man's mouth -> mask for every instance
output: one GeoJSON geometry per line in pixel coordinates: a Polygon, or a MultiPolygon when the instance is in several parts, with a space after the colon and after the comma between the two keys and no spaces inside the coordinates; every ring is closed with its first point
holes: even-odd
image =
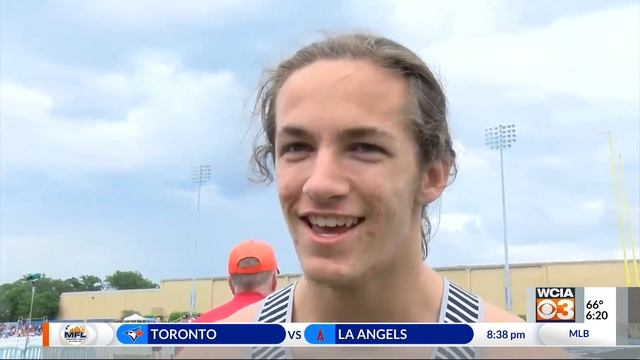
{"type": "Polygon", "coordinates": [[[362,223],[366,219],[363,217],[341,216],[325,216],[311,215],[302,217],[302,218],[313,232],[321,236],[329,237],[336,236],[351,230],[362,223]]]}

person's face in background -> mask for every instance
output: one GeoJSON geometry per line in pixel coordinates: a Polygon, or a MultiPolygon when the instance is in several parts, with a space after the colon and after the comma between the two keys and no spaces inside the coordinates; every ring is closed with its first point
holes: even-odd
{"type": "Polygon", "coordinates": [[[389,271],[394,265],[411,264],[421,261],[420,234],[420,208],[427,201],[422,190],[425,179],[421,170],[417,144],[406,116],[406,106],[410,93],[407,81],[395,73],[367,61],[345,60],[319,60],[293,73],[282,86],[276,102],[275,174],[281,205],[305,275],[308,279],[336,285],[365,280],[375,274],[389,271]]]}

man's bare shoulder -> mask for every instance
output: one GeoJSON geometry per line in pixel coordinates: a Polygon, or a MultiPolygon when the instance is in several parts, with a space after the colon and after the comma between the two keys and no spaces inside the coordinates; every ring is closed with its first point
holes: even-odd
{"type": "MultiPolygon", "coordinates": [[[[176,353],[176,358],[195,358],[202,359],[206,358],[213,359],[222,359],[226,358],[241,359],[250,357],[250,352],[247,347],[222,347],[218,348],[206,347],[185,347],[176,353]]],[[[262,300],[260,302],[253,304],[239,310],[228,317],[216,322],[219,323],[232,323],[255,322],[257,316],[256,316],[262,304],[262,300]]]]}
{"type": "Polygon", "coordinates": [[[516,322],[520,323],[525,321],[518,316],[487,302],[482,303],[484,307],[483,322],[516,322]]]}
{"type": "Polygon", "coordinates": [[[242,322],[256,322],[258,312],[260,309],[264,300],[245,307],[239,310],[228,317],[219,321],[223,323],[242,322]]]}

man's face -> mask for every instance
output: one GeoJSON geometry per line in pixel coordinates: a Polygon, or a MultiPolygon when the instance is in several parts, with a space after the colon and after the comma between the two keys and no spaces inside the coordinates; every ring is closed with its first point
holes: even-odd
{"type": "Polygon", "coordinates": [[[407,266],[420,259],[420,209],[425,200],[420,190],[423,178],[418,159],[418,148],[404,114],[410,93],[406,80],[390,71],[366,61],[344,60],[320,60],[295,72],[286,80],[278,96],[276,106],[276,179],[282,208],[306,277],[312,280],[338,285],[360,281],[381,272],[388,272],[393,266],[407,266]]]}

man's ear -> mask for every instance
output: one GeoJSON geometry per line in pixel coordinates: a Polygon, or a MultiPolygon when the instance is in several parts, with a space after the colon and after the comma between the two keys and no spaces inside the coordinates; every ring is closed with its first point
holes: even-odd
{"type": "Polygon", "coordinates": [[[423,170],[421,176],[418,194],[418,200],[421,205],[429,204],[439,198],[448,184],[451,165],[448,161],[440,160],[434,162],[424,169],[423,170]]]}
{"type": "Polygon", "coordinates": [[[272,278],[272,284],[271,289],[273,293],[277,287],[277,277],[275,272],[274,271],[272,278]]]}

